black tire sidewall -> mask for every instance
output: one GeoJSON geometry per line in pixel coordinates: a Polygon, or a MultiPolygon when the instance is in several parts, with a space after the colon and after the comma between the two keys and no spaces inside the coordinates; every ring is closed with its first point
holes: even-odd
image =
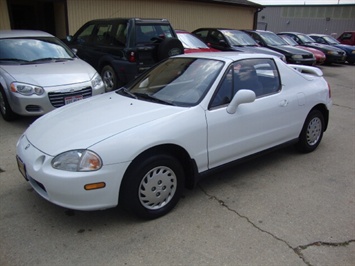
{"type": "Polygon", "coordinates": [[[321,141],[323,136],[324,126],[325,126],[323,114],[318,110],[312,110],[307,117],[299,137],[299,140],[296,146],[301,152],[308,153],[313,151],[317,148],[321,141]],[[319,118],[321,121],[322,127],[320,135],[318,141],[313,145],[309,145],[307,141],[307,131],[309,124],[314,118],[319,118]]]}
{"type": "Polygon", "coordinates": [[[146,158],[137,160],[129,167],[121,183],[119,203],[129,212],[141,218],[148,219],[153,219],[158,218],[166,214],[174,208],[181,196],[184,185],[184,173],[181,164],[172,156],[163,154],[159,155],[150,156],[146,158]],[[168,204],[157,210],[150,210],[145,208],[141,203],[138,196],[139,187],[144,176],[152,169],[159,166],[165,166],[171,169],[175,173],[177,180],[177,187],[174,195],[168,204]]]}
{"type": "Polygon", "coordinates": [[[5,113],[4,113],[1,111],[0,110],[1,115],[5,121],[10,121],[14,120],[17,116],[12,110],[8,101],[7,96],[5,92],[1,86],[0,87],[0,92],[3,98],[5,106],[5,113]]]}

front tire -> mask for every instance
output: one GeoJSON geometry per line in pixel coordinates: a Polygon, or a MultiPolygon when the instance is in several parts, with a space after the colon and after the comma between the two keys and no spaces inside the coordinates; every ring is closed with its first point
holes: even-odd
{"type": "Polygon", "coordinates": [[[6,95],[2,87],[0,87],[0,112],[2,116],[5,121],[14,121],[17,116],[12,110],[9,103],[6,95]]]}
{"type": "Polygon", "coordinates": [[[299,137],[299,140],[296,146],[301,152],[308,153],[314,151],[318,146],[321,141],[323,135],[325,123],[324,122],[324,117],[322,113],[318,110],[312,110],[307,117],[302,130],[299,137]]]}
{"type": "Polygon", "coordinates": [[[141,218],[150,219],[158,218],[166,214],[172,210],[178,202],[182,194],[184,183],[184,173],[180,162],[170,155],[161,154],[163,155],[150,156],[136,162],[129,168],[122,182],[119,201],[126,210],[141,218]]]}

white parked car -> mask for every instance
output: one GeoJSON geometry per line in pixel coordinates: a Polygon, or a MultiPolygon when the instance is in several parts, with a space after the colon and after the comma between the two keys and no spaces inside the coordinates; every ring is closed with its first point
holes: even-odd
{"type": "Polygon", "coordinates": [[[71,104],[43,116],[33,123],[20,138],[17,145],[17,158],[20,171],[37,193],[51,202],[67,208],[81,210],[95,210],[109,208],[121,204],[136,215],[147,218],[156,218],[167,213],[177,204],[184,187],[193,187],[204,174],[217,167],[228,164],[286,143],[295,143],[302,152],[311,152],[318,146],[327,127],[331,102],[329,86],[322,76],[322,71],[314,67],[297,65],[287,65],[278,58],[266,55],[227,52],[223,53],[199,53],[182,55],[167,59],[138,78],[131,84],[118,90],[71,104]]]}
{"type": "Polygon", "coordinates": [[[0,112],[3,118],[8,121],[15,119],[17,115],[28,116],[36,116],[44,114],[54,109],[73,102],[105,92],[105,86],[100,76],[93,67],[80,59],[63,43],[57,38],[52,35],[41,31],[19,30],[0,30],[0,112]]]}

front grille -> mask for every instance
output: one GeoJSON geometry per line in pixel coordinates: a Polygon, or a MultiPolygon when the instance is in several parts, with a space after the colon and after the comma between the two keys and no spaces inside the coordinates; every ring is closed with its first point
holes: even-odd
{"type": "Polygon", "coordinates": [[[311,54],[307,55],[309,54],[301,56],[304,58],[302,59],[312,59],[313,58],[313,54],[311,54]]]}
{"type": "Polygon", "coordinates": [[[63,92],[57,91],[59,92],[49,92],[48,95],[50,101],[53,106],[57,108],[62,106],[65,105],[65,98],[69,97],[78,96],[82,96],[83,98],[84,99],[92,96],[92,89],[91,87],[87,87],[80,90],[72,91],[68,92],[68,91],[63,92]]]}

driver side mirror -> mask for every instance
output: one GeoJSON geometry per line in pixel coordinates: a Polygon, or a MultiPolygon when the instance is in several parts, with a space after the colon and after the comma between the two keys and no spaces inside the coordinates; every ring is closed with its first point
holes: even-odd
{"type": "Polygon", "coordinates": [[[67,43],[68,41],[69,43],[73,40],[73,36],[71,35],[70,35],[66,36],[67,43]]]}
{"type": "Polygon", "coordinates": [[[227,113],[232,114],[234,114],[236,111],[239,105],[241,104],[254,102],[256,98],[256,96],[255,92],[251,90],[246,90],[242,89],[238,91],[237,91],[227,108],[227,113]]]}

